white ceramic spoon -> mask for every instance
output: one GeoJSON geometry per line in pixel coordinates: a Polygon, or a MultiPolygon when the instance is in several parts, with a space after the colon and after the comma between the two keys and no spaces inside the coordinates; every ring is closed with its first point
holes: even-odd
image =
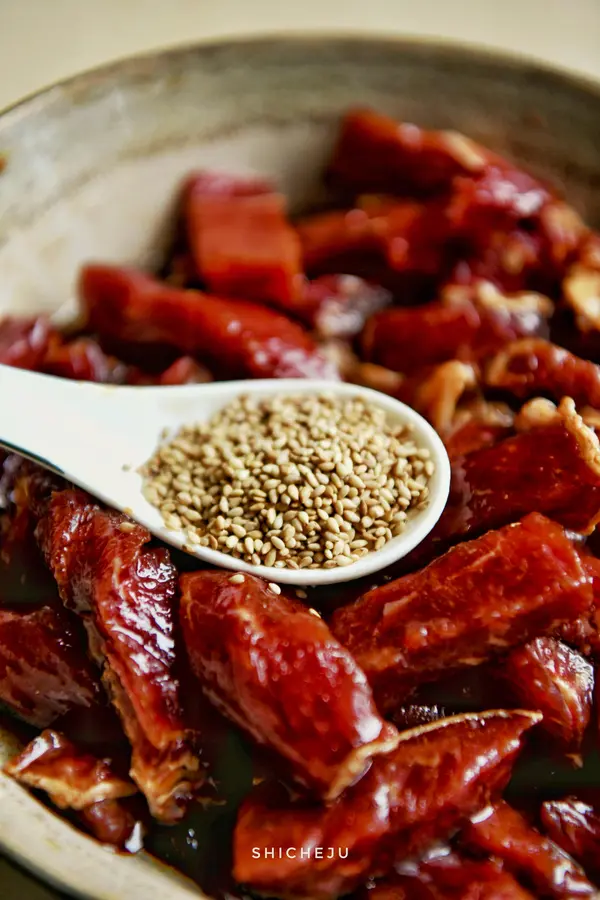
{"type": "Polygon", "coordinates": [[[253,573],[275,582],[302,585],[324,585],[356,579],[382,569],[407,554],[422,541],[440,517],[449,493],[450,469],[445,447],[432,427],[414,410],[382,393],[348,383],[294,379],[219,382],[176,387],[118,387],[78,382],[37,374],[0,365],[0,445],[28,457],[63,476],[111,506],[126,513],[162,540],[216,566],[253,573]],[[290,569],[253,566],[221,552],[198,546],[184,548],[185,534],[167,529],[158,510],[143,497],[139,467],[151,457],[167,431],[171,436],[185,424],[207,421],[215,412],[243,393],[259,398],[280,394],[320,393],[361,399],[384,409],[392,422],[412,424],[416,442],[429,450],[436,469],[430,481],[430,501],[426,508],[413,514],[403,534],[349,566],[325,569],[290,569]]]}

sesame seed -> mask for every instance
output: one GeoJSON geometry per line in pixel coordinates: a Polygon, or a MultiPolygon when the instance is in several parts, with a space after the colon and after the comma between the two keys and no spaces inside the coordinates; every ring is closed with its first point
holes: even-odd
{"type": "Polygon", "coordinates": [[[276,594],[281,594],[281,589],[279,585],[275,583],[272,582],[268,584],[268,587],[276,594]]]}
{"type": "Polygon", "coordinates": [[[188,546],[207,546],[252,564],[281,568],[312,568],[344,566],[379,548],[406,529],[411,513],[425,507],[429,501],[429,480],[435,471],[429,450],[418,446],[411,428],[388,424],[385,411],[357,398],[339,399],[323,394],[273,397],[261,400],[239,397],[216,414],[209,422],[187,425],[166,444],[162,445],[142,470],[144,497],[160,510],[166,527],[184,533],[188,546]]]}
{"type": "Polygon", "coordinates": [[[229,581],[234,584],[240,584],[244,582],[245,580],[244,575],[240,573],[235,574],[229,578],[229,581]]]}
{"type": "Polygon", "coordinates": [[[134,531],[136,527],[134,523],[128,522],[122,522],[119,526],[119,530],[124,533],[130,533],[134,531]]]}

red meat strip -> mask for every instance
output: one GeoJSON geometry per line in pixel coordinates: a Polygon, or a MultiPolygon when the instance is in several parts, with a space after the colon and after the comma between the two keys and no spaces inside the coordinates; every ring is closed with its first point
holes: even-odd
{"type": "Polygon", "coordinates": [[[394,308],[375,315],[367,322],[361,341],[364,358],[390,369],[410,374],[422,368],[460,357],[468,359],[481,328],[481,318],[475,307],[469,303],[447,306],[437,301],[417,308],[394,308]]]}
{"type": "Polygon", "coordinates": [[[357,256],[364,264],[376,260],[380,263],[382,259],[382,248],[380,239],[370,210],[358,207],[352,209],[330,211],[304,217],[297,221],[296,228],[301,246],[304,267],[309,273],[332,268],[347,272],[343,265],[354,265],[357,256]]]}
{"type": "Polygon", "coordinates": [[[163,270],[163,276],[168,283],[176,287],[197,286],[198,282],[197,267],[188,241],[188,231],[196,217],[196,204],[208,197],[249,197],[273,193],[274,187],[271,182],[257,176],[239,176],[217,171],[202,170],[191,173],[183,183],[179,199],[178,216],[173,243],[170,249],[168,260],[163,270]]]}
{"type": "Polygon", "coordinates": [[[536,427],[505,439],[494,445],[454,459],[452,463],[452,477],[449,501],[428,542],[429,549],[438,544],[472,536],[516,520],[531,511],[542,512],[574,531],[589,535],[600,519],[600,445],[594,431],[585,425],[570,398],[564,398],[560,405],[545,422],[536,427]]]}
{"type": "Polygon", "coordinates": [[[181,624],[190,662],[206,693],[219,709],[258,741],[279,753],[290,765],[296,779],[326,798],[335,797],[365,771],[374,755],[395,746],[397,731],[381,719],[375,708],[367,680],[346,650],[334,639],[324,621],[295,600],[272,591],[265,581],[245,574],[243,584],[232,583],[230,573],[207,571],[181,575],[181,624]]]}
{"type": "Polygon", "coordinates": [[[190,192],[187,204],[187,224],[188,240],[198,273],[213,293],[271,302],[286,309],[292,304],[301,287],[300,243],[295,231],[287,221],[285,197],[276,193],[247,196],[203,193],[197,187],[190,192]]]}
{"type": "Polygon", "coordinates": [[[397,749],[376,758],[366,775],[329,807],[317,807],[254,793],[241,806],[234,835],[234,876],[238,882],[269,896],[328,900],[350,892],[370,875],[384,875],[396,861],[420,852],[433,841],[445,837],[505,786],[526,731],[539,719],[534,713],[495,711],[458,716],[402,733],[397,749]]]}
{"type": "Polygon", "coordinates": [[[510,228],[499,228],[491,231],[486,229],[477,246],[471,247],[467,246],[464,258],[457,261],[448,277],[448,283],[466,286],[476,284],[482,280],[493,283],[498,289],[507,292],[516,292],[532,289],[552,292],[556,290],[556,280],[554,272],[546,267],[544,260],[544,243],[539,233],[517,226],[510,228]]]}
{"type": "Polygon", "coordinates": [[[559,744],[567,752],[576,753],[580,751],[585,731],[590,721],[593,701],[594,677],[593,667],[579,653],[552,637],[540,637],[512,651],[501,664],[500,676],[507,681],[518,704],[524,708],[539,710],[544,717],[541,725],[559,744]]]}
{"type": "Polygon", "coordinates": [[[558,402],[565,396],[571,397],[578,406],[585,405],[600,407],[600,367],[591,361],[582,359],[567,350],[542,339],[526,339],[507,344],[487,365],[485,371],[485,386],[506,391],[521,399],[542,395],[548,396],[558,402]]]}
{"type": "Polygon", "coordinates": [[[131,775],[148,801],[152,814],[161,820],[172,821],[182,816],[201,774],[197,757],[190,749],[180,707],[180,687],[176,673],[175,614],[177,574],[166,549],[149,549],[150,534],[143,528],[133,524],[123,515],[101,508],[83,491],[65,489],[45,496],[45,508],[38,523],[36,534],[47,563],[55,578],[63,601],[83,617],[88,631],[91,652],[103,667],[103,681],[120,716],[126,734],[132,746],[131,775]]]}
{"type": "Polygon", "coordinates": [[[395,271],[424,275],[438,275],[450,259],[451,226],[446,214],[445,203],[438,200],[422,203],[385,197],[360,197],[356,207],[349,210],[320,213],[301,219],[296,226],[302,249],[304,264],[308,271],[331,267],[348,260],[352,266],[352,255],[362,257],[364,262],[373,259],[395,271]]]}
{"type": "Polygon", "coordinates": [[[44,606],[32,611],[0,608],[0,701],[21,718],[37,727],[44,727],[76,707],[91,707],[100,699],[101,689],[85,654],[83,635],[78,634],[76,621],[72,622],[68,613],[60,608],[44,606]]]}
{"type": "Polygon", "coordinates": [[[123,384],[127,381],[129,367],[114,357],[106,355],[97,342],[90,338],[80,338],[66,343],[59,339],[52,342],[40,366],[41,370],[47,374],[76,380],[103,383],[123,384]]]}
{"type": "Polygon", "coordinates": [[[472,236],[482,244],[486,239],[486,231],[509,225],[512,221],[517,222],[530,220],[538,216],[551,197],[549,191],[528,173],[510,164],[498,157],[493,157],[483,171],[474,176],[459,176],[453,180],[451,198],[446,212],[454,230],[460,234],[472,236]]]}
{"type": "Polygon", "coordinates": [[[454,850],[445,847],[434,855],[421,861],[401,864],[396,872],[377,882],[359,894],[359,900],[532,900],[532,895],[517,883],[511,875],[503,871],[501,864],[496,861],[482,861],[472,859],[454,850]]]}
{"type": "Polygon", "coordinates": [[[132,782],[116,773],[109,759],[98,759],[89,752],[80,750],[61,733],[47,728],[38,736],[16,757],[10,760],[4,769],[8,774],[31,787],[45,791],[55,805],[63,809],[81,810],[95,803],[110,799],[117,799],[134,795],[138,790],[132,782]]]}
{"type": "Polygon", "coordinates": [[[158,376],[158,384],[163,386],[172,385],[179,385],[199,383],[206,383],[213,380],[211,375],[207,368],[188,356],[181,356],[158,376]]]}
{"type": "Polygon", "coordinates": [[[182,190],[182,200],[183,212],[188,218],[193,216],[193,206],[196,199],[213,196],[226,197],[249,197],[273,193],[273,184],[265,178],[257,176],[244,176],[209,170],[202,170],[191,173],[185,180],[182,190]]]}
{"type": "Polygon", "coordinates": [[[140,385],[178,385],[192,383],[202,383],[212,380],[209,371],[189,356],[181,356],[163,371],[157,374],[149,374],[136,367],[122,362],[113,356],[107,355],[93,338],[78,338],[72,341],[64,342],[58,339],[51,343],[39,369],[47,374],[76,380],[102,383],[140,385]]]}
{"type": "Polygon", "coordinates": [[[552,632],[563,622],[573,620],[591,606],[592,585],[570,540],[559,526],[539,514],[531,514],[518,523],[457,546],[422,570],[373,589],[351,604],[336,611],[331,618],[331,631],[352,654],[371,682],[378,704],[393,709],[416,685],[444,677],[448,671],[477,665],[540,634],[552,632]]]}
{"type": "Polygon", "coordinates": [[[493,446],[513,433],[514,414],[506,404],[486,401],[478,398],[473,403],[465,405],[463,409],[458,408],[450,423],[447,431],[443,436],[446,449],[451,460],[487,447],[493,446]]]}
{"type": "Polygon", "coordinates": [[[7,317],[0,319],[0,363],[26,369],[37,369],[45,356],[53,332],[47,319],[43,317],[27,318],[7,317]]]}
{"type": "Polygon", "coordinates": [[[310,327],[321,340],[340,339],[349,340],[359,334],[370,316],[392,303],[392,295],[387,290],[351,275],[326,275],[306,283],[293,308],[293,313],[310,327]]]}
{"type": "Polygon", "coordinates": [[[91,805],[82,810],[79,815],[82,824],[97,840],[104,844],[109,844],[131,853],[135,853],[142,849],[145,830],[144,824],[135,809],[131,809],[127,801],[105,800],[91,805]]]}
{"type": "Polygon", "coordinates": [[[367,323],[361,339],[362,348],[365,358],[393,370],[411,374],[422,368],[453,359],[468,361],[482,358],[518,337],[540,333],[546,326],[546,320],[553,310],[549,299],[537,294],[503,295],[488,283],[480,282],[470,290],[460,289],[447,290],[442,301],[437,301],[414,308],[393,308],[374,315],[367,323]]]}
{"type": "Polygon", "coordinates": [[[401,123],[371,110],[357,109],[347,113],[342,123],[341,134],[330,165],[331,178],[356,192],[386,192],[394,194],[430,192],[448,188],[456,175],[483,172],[490,154],[471,140],[455,132],[426,131],[413,124],[401,123]]]}
{"type": "Polygon", "coordinates": [[[545,831],[551,839],[567,853],[581,864],[591,877],[600,880],[600,816],[594,807],[574,797],[569,797],[562,800],[546,801],[541,808],[541,820],[545,831]]]}
{"type": "Polygon", "coordinates": [[[590,883],[577,863],[555,844],[531,827],[523,816],[501,800],[494,806],[474,817],[463,833],[463,839],[470,848],[495,856],[504,861],[505,867],[533,888],[540,897],[573,899],[579,897],[597,897],[597,889],[590,883]]]}
{"type": "Polygon", "coordinates": [[[591,579],[593,592],[593,603],[589,610],[572,622],[564,624],[557,632],[557,637],[574,647],[586,657],[590,657],[595,661],[600,661],[600,559],[580,551],[583,566],[591,579]]]}
{"type": "Polygon", "coordinates": [[[199,292],[171,288],[136,270],[90,264],[81,271],[80,288],[83,305],[91,327],[105,337],[136,343],[166,343],[187,354],[207,360],[212,370],[230,377],[306,377],[335,378],[337,374],[334,368],[312,339],[300,326],[279,313],[248,301],[223,299],[199,292]]]}
{"type": "Polygon", "coordinates": [[[125,805],[117,802],[138,792],[134,784],[116,773],[109,759],[98,759],[90,753],[79,749],[60,733],[52,730],[45,730],[23,749],[21,753],[7,764],[4,771],[21,783],[29,787],[46,792],[52,803],[61,809],[70,809],[81,813],[79,817],[99,839],[124,849],[139,849],[142,834],[141,823],[137,822],[125,805]]]}
{"type": "Polygon", "coordinates": [[[208,369],[189,356],[182,356],[177,359],[169,366],[161,372],[155,375],[151,375],[132,366],[128,374],[127,383],[131,385],[154,385],[169,386],[202,383],[207,383],[213,380],[212,376],[208,369]]]}

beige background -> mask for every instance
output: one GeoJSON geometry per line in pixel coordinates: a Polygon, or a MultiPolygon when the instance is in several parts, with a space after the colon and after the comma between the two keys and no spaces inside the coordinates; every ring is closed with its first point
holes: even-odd
{"type": "MultiPolygon", "coordinates": [[[[322,29],[441,36],[448,39],[466,41],[532,56],[600,79],[600,0],[395,0],[192,0],[0,0],[0,108],[58,79],[118,57],[201,38],[269,31],[322,29]]],[[[53,900],[57,896],[0,859],[0,896],[5,900],[53,900]]]]}
{"type": "Polygon", "coordinates": [[[436,35],[497,47],[541,58],[600,78],[600,0],[0,0],[0,107],[52,81],[116,57],[199,38],[287,29],[338,29],[436,35]]]}

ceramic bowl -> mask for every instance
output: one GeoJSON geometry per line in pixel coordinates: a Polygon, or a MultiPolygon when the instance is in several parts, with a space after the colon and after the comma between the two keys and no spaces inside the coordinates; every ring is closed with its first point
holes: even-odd
{"type": "MultiPolygon", "coordinates": [[[[174,197],[182,176],[192,168],[209,167],[240,173],[253,172],[274,177],[296,207],[319,196],[319,177],[332,146],[341,112],[358,103],[425,126],[459,129],[555,182],[590,223],[600,225],[600,86],[518,59],[435,43],[369,38],[289,36],[192,46],[128,60],[74,78],[23,101],[0,116],[0,154],[6,163],[0,178],[0,314],[48,310],[64,320],[74,315],[74,281],[80,263],[93,258],[152,267],[160,258],[172,219],[174,197]]],[[[150,900],[165,897],[174,900],[203,896],[196,886],[145,855],[129,857],[114,855],[60,819],[10,779],[0,775],[0,847],[61,889],[95,900],[150,900]]],[[[0,732],[0,763],[16,749],[15,740],[0,732]]]]}

